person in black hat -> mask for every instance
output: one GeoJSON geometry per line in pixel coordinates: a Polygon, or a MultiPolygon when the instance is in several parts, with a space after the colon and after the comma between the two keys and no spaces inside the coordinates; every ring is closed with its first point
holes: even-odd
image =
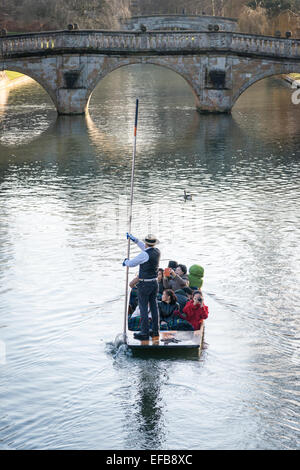
{"type": "Polygon", "coordinates": [[[159,324],[157,300],[158,284],[157,280],[160,256],[160,250],[154,246],[160,242],[154,235],[150,234],[142,241],[135,237],[131,234],[127,233],[127,239],[129,238],[141,248],[141,254],[130,260],[126,258],[123,262],[123,266],[134,267],[139,265],[139,281],[137,285],[138,291],[138,303],[141,315],[141,328],[140,333],[134,333],[134,338],[142,340],[148,340],[150,335],[148,317],[148,306],[149,304],[152,318],[152,326],[153,330],[151,336],[159,336],[159,324]]]}
{"type": "Polygon", "coordinates": [[[168,267],[173,269],[175,271],[178,266],[178,263],[175,261],[171,260],[170,262],[169,260],[168,267]]]}

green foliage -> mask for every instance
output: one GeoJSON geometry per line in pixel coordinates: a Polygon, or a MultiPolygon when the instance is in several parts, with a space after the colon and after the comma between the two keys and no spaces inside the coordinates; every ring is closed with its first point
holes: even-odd
{"type": "Polygon", "coordinates": [[[24,76],[20,73],[11,71],[5,71],[6,75],[9,80],[13,80],[22,76],[24,76]]]}

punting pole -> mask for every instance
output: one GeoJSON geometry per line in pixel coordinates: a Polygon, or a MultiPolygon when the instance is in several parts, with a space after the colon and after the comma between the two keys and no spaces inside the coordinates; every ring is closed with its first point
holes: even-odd
{"type": "MultiPolygon", "coordinates": [[[[130,205],[129,217],[128,222],[128,233],[131,233],[132,217],[133,200],[134,180],[135,165],[136,149],[137,127],[138,119],[138,109],[139,101],[137,98],[136,101],[135,122],[134,129],[134,140],[132,160],[131,179],[130,205]]],[[[128,308],[129,300],[128,289],[129,271],[129,267],[126,267],[126,283],[125,298],[124,315],[123,338],[124,343],[127,343],[127,334],[128,312],[128,308]]],[[[127,253],[127,258],[130,258],[130,238],[128,238],[127,253]]]]}

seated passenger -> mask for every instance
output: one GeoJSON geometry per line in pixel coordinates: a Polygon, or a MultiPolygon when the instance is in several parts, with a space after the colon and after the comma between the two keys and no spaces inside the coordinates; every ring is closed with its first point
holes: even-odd
{"type": "Polygon", "coordinates": [[[177,298],[174,292],[170,289],[164,289],[162,297],[162,301],[158,302],[159,313],[160,317],[160,330],[192,330],[193,328],[191,324],[184,320],[181,316],[180,311],[180,307],[177,301],[177,298]]]}
{"type": "Polygon", "coordinates": [[[175,293],[177,297],[177,302],[179,303],[180,307],[180,312],[183,313],[183,309],[187,302],[192,299],[193,290],[189,287],[182,287],[184,288],[175,291],[175,293]]]}
{"type": "Polygon", "coordinates": [[[158,283],[158,294],[160,297],[160,301],[164,289],[163,284],[163,274],[164,270],[161,268],[159,268],[158,271],[158,279],[157,277],[158,283]]]}
{"type": "Polygon", "coordinates": [[[139,281],[139,279],[137,275],[132,281],[130,281],[129,285],[131,289],[129,300],[129,303],[128,314],[132,314],[135,310],[138,304],[137,289],[137,284],[139,281]]]}
{"type": "Polygon", "coordinates": [[[187,267],[183,264],[178,264],[177,268],[175,270],[176,274],[181,277],[181,279],[185,280],[188,287],[189,283],[189,279],[187,273],[187,267]]]}
{"type": "MultiPolygon", "coordinates": [[[[141,315],[140,310],[138,304],[133,313],[129,313],[128,316],[128,329],[132,331],[140,331],[141,327],[141,315]]],[[[151,331],[152,327],[152,321],[150,309],[149,304],[148,306],[148,314],[149,328],[151,331]]]]}
{"type": "Polygon", "coordinates": [[[170,262],[169,260],[168,267],[168,268],[172,268],[174,270],[177,268],[178,264],[176,261],[171,260],[170,262]]]}
{"type": "Polygon", "coordinates": [[[137,275],[130,281],[129,286],[131,289],[135,287],[136,287],[137,283],[138,285],[139,279],[138,275],[137,275]]]}
{"type": "Polygon", "coordinates": [[[177,302],[177,298],[173,290],[169,289],[165,289],[162,295],[162,299],[158,304],[160,319],[161,323],[169,321],[174,315],[175,313],[178,317],[180,308],[178,303],[177,302]]]}
{"type": "Polygon", "coordinates": [[[200,291],[193,291],[193,299],[188,302],[183,309],[183,311],[186,315],[186,320],[193,326],[194,330],[199,330],[204,319],[208,318],[208,307],[204,304],[202,292],[200,291]]]}
{"type": "Polygon", "coordinates": [[[186,296],[187,296],[190,301],[193,297],[193,290],[191,288],[187,286],[187,287],[182,288],[182,291],[184,291],[186,296]]]}
{"type": "Polygon", "coordinates": [[[189,269],[189,273],[188,277],[189,281],[189,285],[192,289],[197,290],[201,288],[203,284],[204,268],[199,265],[194,264],[196,265],[192,265],[189,269]]]}
{"type": "Polygon", "coordinates": [[[163,284],[165,289],[171,289],[174,291],[178,290],[189,285],[189,281],[187,274],[186,275],[187,269],[185,265],[179,264],[181,265],[178,265],[175,271],[171,268],[167,268],[164,273],[163,284]]]}

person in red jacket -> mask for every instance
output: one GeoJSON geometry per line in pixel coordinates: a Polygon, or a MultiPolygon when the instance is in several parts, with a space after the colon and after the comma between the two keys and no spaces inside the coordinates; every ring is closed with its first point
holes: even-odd
{"type": "Polygon", "coordinates": [[[197,290],[193,292],[193,299],[188,302],[183,309],[183,313],[186,314],[186,320],[193,325],[194,330],[199,330],[204,319],[208,318],[208,307],[204,304],[202,292],[197,290]]]}

